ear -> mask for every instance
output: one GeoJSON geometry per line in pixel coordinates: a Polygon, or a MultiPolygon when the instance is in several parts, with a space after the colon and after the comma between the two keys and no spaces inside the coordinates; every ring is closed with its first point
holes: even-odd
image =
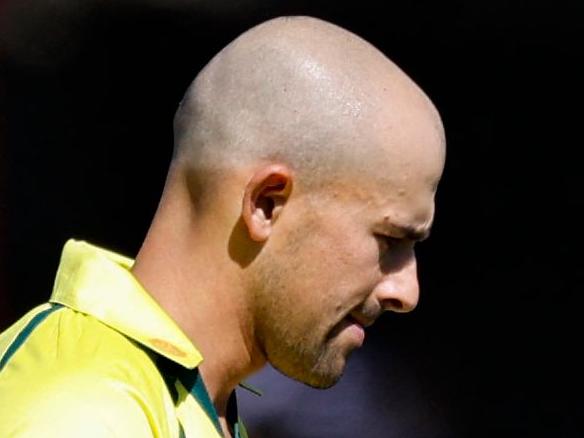
{"type": "Polygon", "coordinates": [[[274,224],[280,214],[292,191],[293,175],[289,168],[282,164],[269,164],[257,169],[245,187],[242,209],[242,217],[248,230],[250,236],[254,241],[261,242],[265,242],[271,233],[274,224]]]}

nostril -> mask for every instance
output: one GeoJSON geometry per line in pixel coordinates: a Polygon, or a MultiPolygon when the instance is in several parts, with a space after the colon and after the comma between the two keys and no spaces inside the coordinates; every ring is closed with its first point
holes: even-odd
{"type": "Polygon", "coordinates": [[[393,298],[389,298],[384,301],[386,311],[387,310],[399,313],[406,313],[412,311],[416,306],[417,302],[411,302],[406,299],[393,298]]]}
{"type": "Polygon", "coordinates": [[[387,308],[392,311],[401,312],[399,311],[404,311],[404,306],[402,301],[398,299],[393,298],[387,300],[387,308]]]}

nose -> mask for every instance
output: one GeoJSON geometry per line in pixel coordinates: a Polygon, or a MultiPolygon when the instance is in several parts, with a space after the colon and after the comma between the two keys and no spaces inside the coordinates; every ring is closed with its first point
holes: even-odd
{"type": "Polygon", "coordinates": [[[414,251],[412,250],[410,256],[398,267],[386,273],[375,289],[374,294],[384,310],[403,313],[412,311],[417,305],[419,298],[419,285],[417,273],[417,264],[414,251]]]}

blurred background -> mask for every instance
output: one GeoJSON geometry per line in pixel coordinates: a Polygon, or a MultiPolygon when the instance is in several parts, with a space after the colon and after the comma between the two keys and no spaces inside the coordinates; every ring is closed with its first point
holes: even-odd
{"type": "Polygon", "coordinates": [[[582,294],[582,159],[583,2],[553,1],[362,1],[44,0],[0,0],[0,330],[8,326],[24,311],[48,298],[63,243],[71,236],[135,256],[156,207],[172,150],[172,116],[187,86],[208,60],[239,33],[266,19],[285,14],[318,16],[347,28],[373,43],[405,70],[430,96],[444,117],[449,153],[437,200],[437,214],[432,238],[418,247],[421,293],[419,309],[408,315],[387,315],[371,330],[364,348],[354,354],[342,383],[327,392],[308,389],[285,378],[268,368],[250,381],[264,391],[262,398],[240,391],[240,405],[253,438],[374,437],[404,438],[583,437],[582,294]]]}

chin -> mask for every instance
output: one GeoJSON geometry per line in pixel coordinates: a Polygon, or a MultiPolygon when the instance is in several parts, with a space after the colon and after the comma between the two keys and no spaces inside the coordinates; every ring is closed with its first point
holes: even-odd
{"type": "Polygon", "coordinates": [[[307,375],[308,377],[303,383],[314,388],[321,389],[326,389],[332,387],[340,380],[343,375],[346,363],[344,356],[334,361],[329,361],[317,364],[307,375]]]}
{"type": "Polygon", "coordinates": [[[315,389],[328,389],[334,386],[342,377],[342,373],[334,376],[319,376],[315,379],[304,380],[300,382],[304,383],[304,384],[315,389]]]}
{"type": "Polygon", "coordinates": [[[341,378],[343,373],[333,374],[328,374],[324,375],[319,373],[305,373],[301,374],[295,373],[288,373],[281,370],[276,367],[273,367],[285,376],[304,384],[312,388],[317,389],[327,389],[333,387],[341,378]]]}
{"type": "Polygon", "coordinates": [[[316,389],[328,389],[335,385],[341,378],[343,374],[346,362],[344,357],[337,357],[332,360],[323,358],[310,367],[306,367],[306,363],[302,364],[305,366],[295,366],[291,367],[285,366],[281,366],[277,363],[272,363],[272,366],[282,374],[299,382],[316,389]]]}

